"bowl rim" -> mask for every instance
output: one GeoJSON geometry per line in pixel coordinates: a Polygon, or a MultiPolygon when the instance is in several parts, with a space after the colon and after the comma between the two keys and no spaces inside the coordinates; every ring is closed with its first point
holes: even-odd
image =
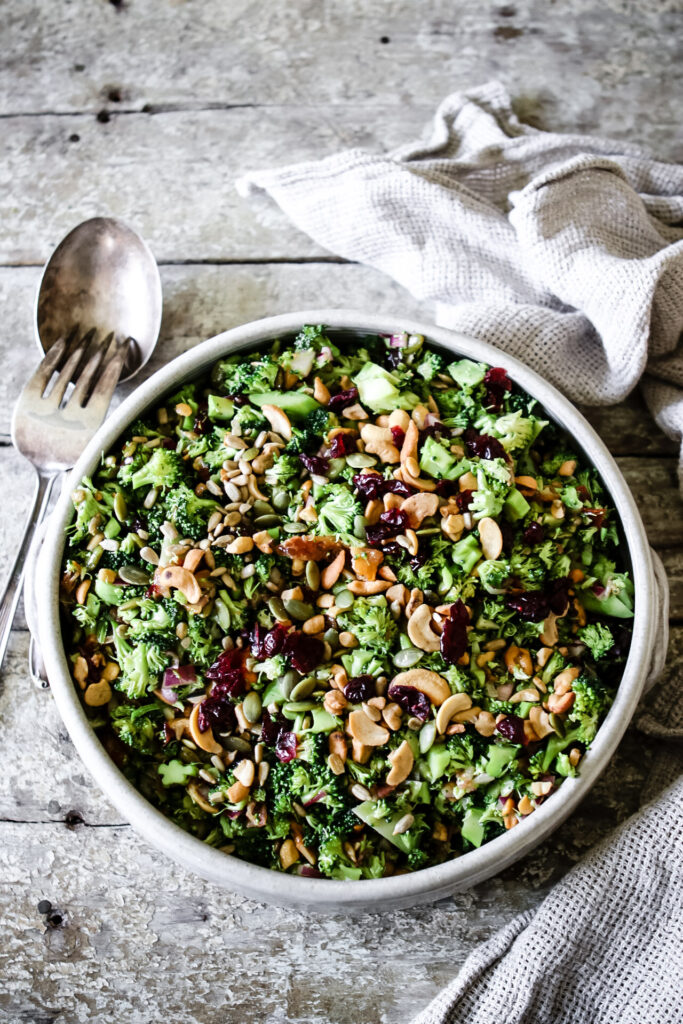
{"type": "Polygon", "coordinates": [[[398,314],[369,314],[353,309],[308,309],[261,319],[224,331],[175,358],[147,379],[105,420],[69,474],[49,523],[38,562],[36,596],[43,656],[57,707],[79,754],[103,792],[140,835],[171,858],[211,882],[253,898],[277,904],[331,910],[394,909],[436,899],[478,883],[520,858],[562,823],[584,797],[610,760],[635,710],[648,670],[651,647],[656,629],[653,568],[646,534],[632,495],[616,463],[599,436],[567,398],[528,366],[486,342],[398,314]],[[71,514],[70,492],[80,478],[93,472],[102,454],[110,449],[124,429],[163,394],[207,370],[218,358],[297,331],[306,323],[323,323],[332,331],[420,334],[460,356],[505,367],[514,381],[531,394],[568,431],[599,472],[618,511],[631,562],[636,597],[631,648],[614,703],[582,761],[581,775],[563,780],[561,801],[554,795],[516,828],[451,861],[404,875],[357,882],[310,878],[278,872],[232,857],[190,835],[155,808],[125,778],[98,739],[87,718],[70,675],[61,635],[58,592],[65,529],[71,514]]]}

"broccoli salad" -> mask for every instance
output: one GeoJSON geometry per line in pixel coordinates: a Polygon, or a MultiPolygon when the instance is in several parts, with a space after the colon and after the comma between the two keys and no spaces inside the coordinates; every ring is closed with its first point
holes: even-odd
{"type": "Polygon", "coordinates": [[[352,337],[320,325],[258,351],[222,359],[205,378],[187,385],[129,428],[95,473],[76,488],[61,581],[66,643],[75,685],[107,751],[140,792],[174,822],[214,847],[265,867],[312,877],[356,880],[389,876],[445,862],[517,827],[576,772],[616,692],[630,641],[635,594],[620,555],[617,517],[596,473],[534,401],[503,370],[439,351],[417,335],[352,337]]]}

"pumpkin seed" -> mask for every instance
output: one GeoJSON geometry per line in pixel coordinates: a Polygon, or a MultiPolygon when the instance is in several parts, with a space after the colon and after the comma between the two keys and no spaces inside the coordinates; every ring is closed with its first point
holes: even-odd
{"type": "Polygon", "coordinates": [[[433,745],[436,735],[436,725],[434,721],[427,721],[421,729],[419,736],[419,746],[421,754],[426,754],[433,745]]]}
{"type": "Polygon", "coordinates": [[[306,563],[306,572],[305,572],[307,583],[311,590],[316,591],[319,589],[320,583],[320,571],[317,563],[311,560],[306,563]]]}
{"type": "Polygon", "coordinates": [[[130,565],[124,565],[119,569],[118,574],[125,583],[133,585],[145,585],[149,584],[150,575],[140,568],[130,565]]]}
{"type": "Polygon", "coordinates": [[[290,696],[292,701],[296,702],[301,701],[312,694],[316,687],[317,683],[316,679],[312,677],[307,677],[309,678],[302,679],[293,689],[290,696]]]}
{"type": "Polygon", "coordinates": [[[254,526],[259,528],[260,530],[267,529],[278,526],[282,523],[282,518],[281,516],[271,512],[271,513],[260,515],[254,519],[254,526]]]}
{"type": "Polygon", "coordinates": [[[272,615],[279,621],[288,621],[289,617],[285,609],[282,599],[278,596],[274,596],[268,600],[268,607],[272,615]]]}
{"type": "Polygon", "coordinates": [[[285,610],[292,619],[299,621],[304,621],[312,617],[314,613],[314,609],[312,605],[306,602],[291,598],[283,602],[285,610]]]}
{"type": "Polygon", "coordinates": [[[121,491],[117,491],[114,500],[113,507],[116,517],[120,522],[124,522],[126,520],[128,513],[127,504],[124,496],[121,491]]]}
{"type": "Polygon", "coordinates": [[[241,737],[235,736],[228,736],[226,737],[222,737],[222,744],[225,749],[232,750],[242,753],[251,753],[251,744],[246,740],[241,737]]]}
{"type": "Polygon", "coordinates": [[[330,628],[323,633],[323,641],[330,645],[332,650],[336,650],[339,645],[339,631],[333,628],[330,628]]]}
{"type": "Polygon", "coordinates": [[[356,515],[354,518],[354,523],[353,532],[354,536],[362,540],[366,540],[366,521],[364,516],[360,515],[356,515]]]}
{"type": "Polygon", "coordinates": [[[316,702],[312,701],[300,700],[302,701],[297,701],[289,702],[283,705],[283,712],[298,715],[304,712],[314,710],[317,706],[316,702]]]}
{"type": "Polygon", "coordinates": [[[328,478],[334,480],[339,476],[345,467],[346,463],[346,459],[340,458],[334,458],[329,461],[329,468],[327,474],[328,478]]]}
{"type": "Polygon", "coordinates": [[[335,603],[336,607],[342,610],[348,610],[354,604],[355,598],[353,594],[347,589],[343,589],[339,593],[335,595],[335,603]]]}
{"type": "Polygon", "coordinates": [[[241,454],[241,458],[246,461],[250,461],[258,455],[259,451],[259,447],[252,446],[241,454]]]}
{"type": "Polygon", "coordinates": [[[258,516],[269,514],[273,512],[273,506],[267,501],[260,499],[254,501],[252,508],[255,514],[258,516]]]}
{"type": "Polygon", "coordinates": [[[280,689],[286,701],[289,699],[294,689],[300,680],[300,674],[295,670],[291,669],[285,672],[280,681],[280,689]]]}
{"type": "Polygon", "coordinates": [[[352,453],[345,458],[348,465],[355,469],[365,468],[370,467],[375,465],[377,461],[376,457],[363,453],[352,453]]]}
{"type": "Polygon", "coordinates": [[[103,548],[98,544],[89,553],[86,563],[86,568],[91,569],[97,566],[103,554],[103,548]]]}
{"type": "Polygon", "coordinates": [[[548,719],[549,723],[555,731],[560,737],[564,737],[566,732],[565,724],[561,717],[554,713],[550,713],[548,719]]]}
{"type": "Polygon", "coordinates": [[[288,492],[284,490],[275,490],[272,496],[272,502],[273,508],[279,511],[283,511],[288,508],[291,500],[288,492]]]}
{"type": "Polygon", "coordinates": [[[283,525],[284,532],[292,534],[300,534],[305,533],[308,527],[305,523],[297,522],[288,522],[283,525]]]}
{"type": "Polygon", "coordinates": [[[259,694],[254,691],[250,691],[245,697],[242,705],[242,709],[245,719],[251,724],[258,722],[261,716],[262,704],[259,694]]]}
{"type": "Polygon", "coordinates": [[[396,667],[404,669],[412,667],[420,661],[424,655],[424,652],[416,648],[409,647],[398,651],[392,658],[393,663],[396,667]]]}

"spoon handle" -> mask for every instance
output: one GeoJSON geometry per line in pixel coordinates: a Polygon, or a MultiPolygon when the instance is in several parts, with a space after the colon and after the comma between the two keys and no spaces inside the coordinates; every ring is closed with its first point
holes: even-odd
{"type": "Polygon", "coordinates": [[[25,567],[36,527],[41,522],[47,508],[56,475],[47,475],[37,472],[37,483],[34,493],[30,514],[10,575],[0,602],[0,670],[2,667],[16,610],[22,587],[25,567]]]}

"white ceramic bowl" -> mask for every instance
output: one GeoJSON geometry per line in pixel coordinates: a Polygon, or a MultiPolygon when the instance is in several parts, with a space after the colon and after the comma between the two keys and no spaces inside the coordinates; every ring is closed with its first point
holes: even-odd
{"type": "Polygon", "coordinates": [[[650,550],[635,503],[617,466],[599,437],[567,399],[528,367],[487,344],[430,325],[395,317],[334,310],[308,310],[257,321],[222,333],[177,358],[146,381],[109,417],[80,458],[51,518],[38,564],[36,595],[44,660],[56,703],[78,752],[106,796],[145,839],[176,861],[210,881],[256,899],[326,911],[387,910],[428,902],[467,888],[495,874],[530,851],[574,810],[610,760],[629,722],[642,691],[659,620],[656,585],[650,550]],[[66,527],[71,517],[70,492],[82,476],[94,473],[102,453],[108,451],[129,424],[182,384],[208,370],[220,357],[299,330],[303,323],[322,323],[360,337],[368,333],[418,332],[456,355],[505,367],[516,383],[541,402],[550,416],[564,428],[598,470],[619,513],[630,560],[636,595],[632,645],[616,699],[581,765],[581,775],[564,781],[559,791],[515,829],[450,862],[397,877],[356,882],[312,879],[279,873],[241,861],[208,846],[188,834],[149,804],[129,783],[110,758],[90,726],[72,681],[62,641],[57,595],[66,527]]]}

